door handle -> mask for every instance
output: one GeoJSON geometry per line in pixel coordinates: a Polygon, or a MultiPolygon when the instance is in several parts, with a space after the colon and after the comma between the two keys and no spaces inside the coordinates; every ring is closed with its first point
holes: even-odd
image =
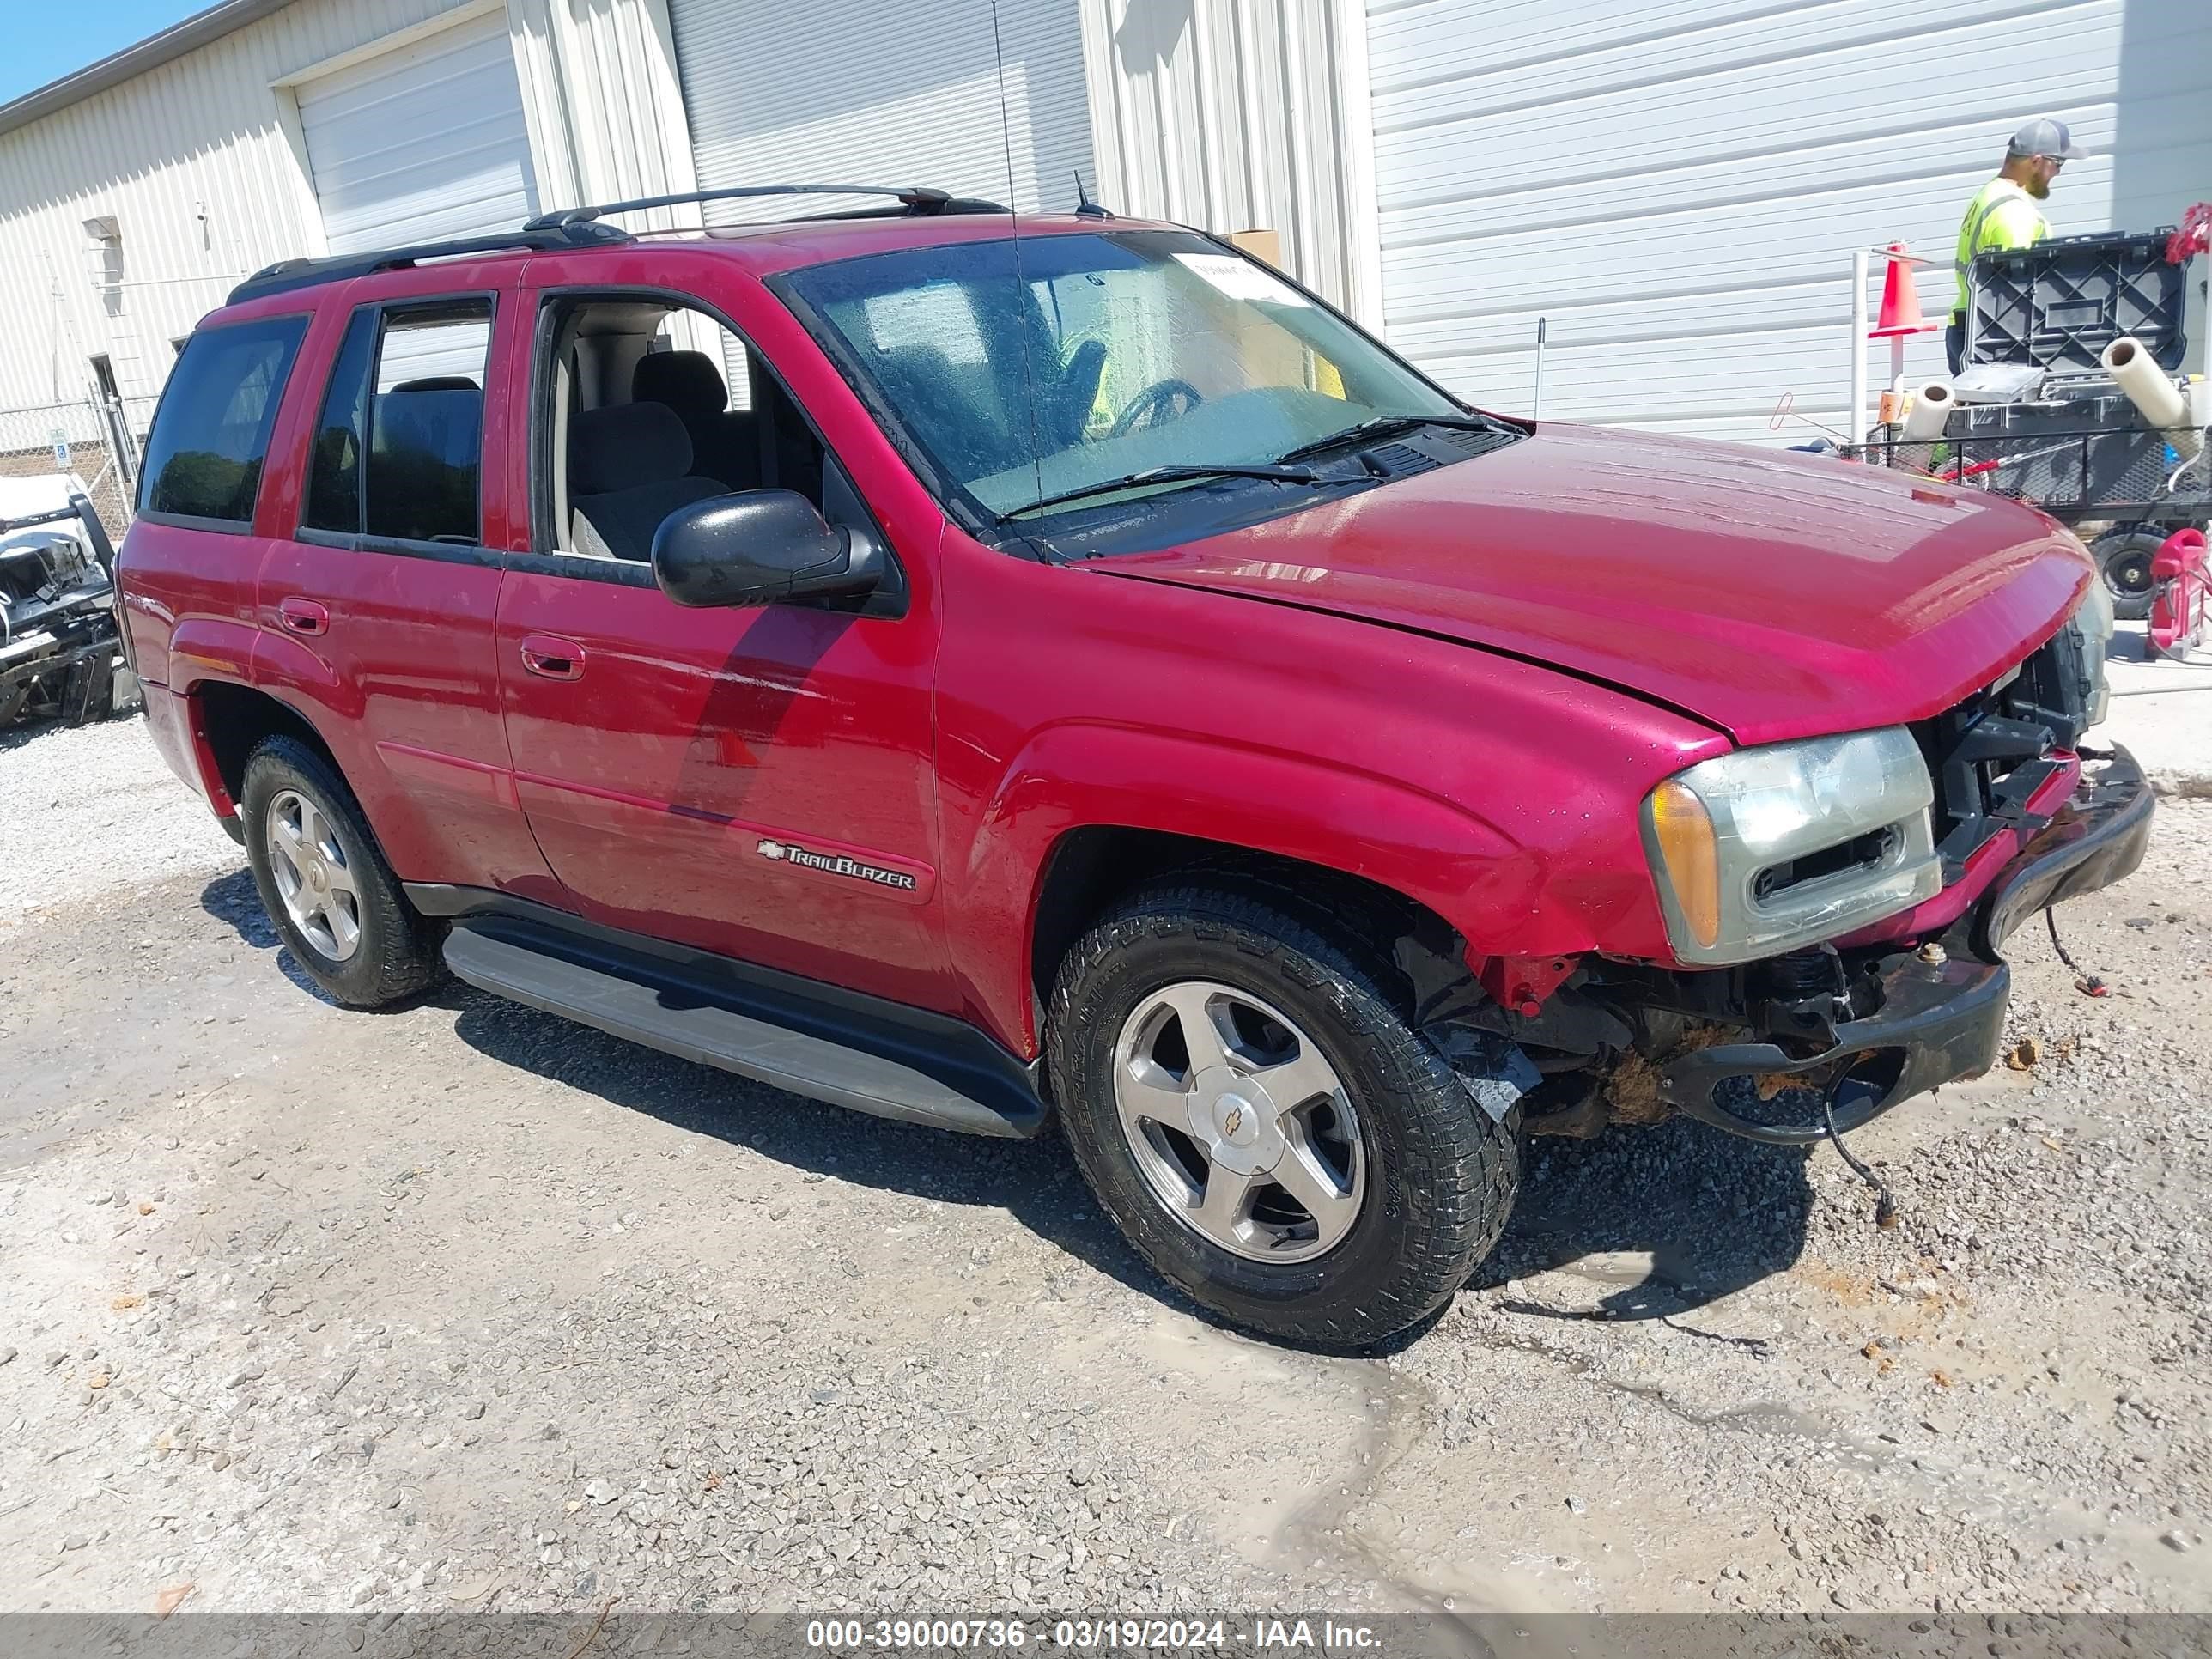
{"type": "Polygon", "coordinates": [[[586,653],[580,645],[572,641],[555,636],[535,635],[523,638],[519,644],[523,665],[526,672],[544,678],[568,681],[579,680],[583,672],[586,653]]]}
{"type": "Polygon", "coordinates": [[[277,608],[280,624],[288,630],[302,635],[320,635],[326,633],[329,626],[329,614],[326,607],[319,603],[297,597],[287,597],[280,601],[277,608]]]}

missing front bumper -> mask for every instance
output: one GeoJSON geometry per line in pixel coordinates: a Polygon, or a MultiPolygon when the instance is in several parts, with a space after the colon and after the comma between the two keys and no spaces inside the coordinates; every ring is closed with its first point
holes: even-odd
{"type": "Polygon", "coordinates": [[[1808,1057],[1797,1057],[1774,1042],[1757,1041],[1706,1048],[1681,1056],[1660,1069],[1660,1098],[1685,1114],[1731,1133],[1773,1145],[1808,1145],[1826,1133],[1820,1122],[1768,1123],[1747,1115],[1721,1100],[1723,1088],[1737,1079],[1804,1076],[1813,1087],[1832,1077],[1839,1062],[1850,1069],[1834,1100],[1838,1131],[1853,1129],[1917,1094],[1988,1069],[1996,1058],[2011,978],[1997,951],[2019,924],[2043,908],[2112,884],[2134,872],[2142,860],[2150,830],[2154,799],[2139,766],[2117,745],[2073,797],[2005,867],[1975,907],[1947,934],[1937,961],[1908,950],[1875,962],[1874,1012],[1835,1027],[1833,1044],[1808,1057]]]}

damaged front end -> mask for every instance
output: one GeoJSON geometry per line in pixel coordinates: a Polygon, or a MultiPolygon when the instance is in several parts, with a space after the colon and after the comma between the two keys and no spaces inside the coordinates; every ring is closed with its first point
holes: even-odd
{"type": "Polygon", "coordinates": [[[1467,1050],[1494,1081],[1508,1052],[1524,1087],[1518,1103],[1529,1133],[1589,1137],[1613,1123],[1654,1123],[1678,1111],[1729,1133],[1772,1145],[1802,1145],[1854,1129],[1913,1096],[1987,1070],[1996,1060],[2011,978],[1999,952],[2008,936],[2041,909],[2119,881],[2140,864],[2149,832],[2153,794],[2132,757],[2085,750],[2071,793],[2040,812],[1993,815],[1990,847],[2004,857],[1951,902],[1925,908],[1934,924],[1903,936],[1826,943],[1730,968],[1686,970],[1592,957],[1468,965],[1452,937],[1407,936],[1397,949],[1425,1029],[1448,1054],[1467,1050]]]}
{"type": "Polygon", "coordinates": [[[1986,1071],[1996,1058],[2009,990],[2009,969],[2002,963],[1954,956],[1939,941],[1913,950],[1849,960],[1831,948],[1764,964],[1776,979],[1826,974],[1828,984],[1810,994],[1786,994],[1796,988],[1771,979],[1741,1028],[1713,1021],[1693,1028],[1696,1036],[1655,1066],[1657,1095],[1665,1106],[1739,1135],[1771,1144],[1804,1144],[1855,1127],[1914,1095],[1986,1071]],[[1821,1118],[1791,1121],[1787,1103],[1795,1090],[1814,1091],[1822,1099],[1821,1118]]]}

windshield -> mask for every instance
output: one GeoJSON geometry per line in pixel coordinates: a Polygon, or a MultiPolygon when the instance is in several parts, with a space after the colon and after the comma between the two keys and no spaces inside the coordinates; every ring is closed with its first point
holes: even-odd
{"type": "Polygon", "coordinates": [[[915,249],[803,269],[786,280],[943,477],[996,517],[1158,467],[1259,465],[1377,416],[1450,416],[1462,411],[1407,367],[1262,265],[1192,233],[1146,231],[1062,234],[915,249]]]}

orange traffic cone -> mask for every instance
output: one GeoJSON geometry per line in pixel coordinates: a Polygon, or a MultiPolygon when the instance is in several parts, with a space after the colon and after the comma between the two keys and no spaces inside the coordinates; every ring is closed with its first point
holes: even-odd
{"type": "MultiPolygon", "coordinates": [[[[1891,259],[1887,262],[1884,289],[1875,325],[1869,331],[1869,338],[1895,338],[1938,329],[1942,324],[1923,319],[1913,274],[1914,267],[1903,259],[1891,259]]],[[[1887,251],[1901,255],[1908,251],[1905,244],[1893,241],[1887,251]]]]}

